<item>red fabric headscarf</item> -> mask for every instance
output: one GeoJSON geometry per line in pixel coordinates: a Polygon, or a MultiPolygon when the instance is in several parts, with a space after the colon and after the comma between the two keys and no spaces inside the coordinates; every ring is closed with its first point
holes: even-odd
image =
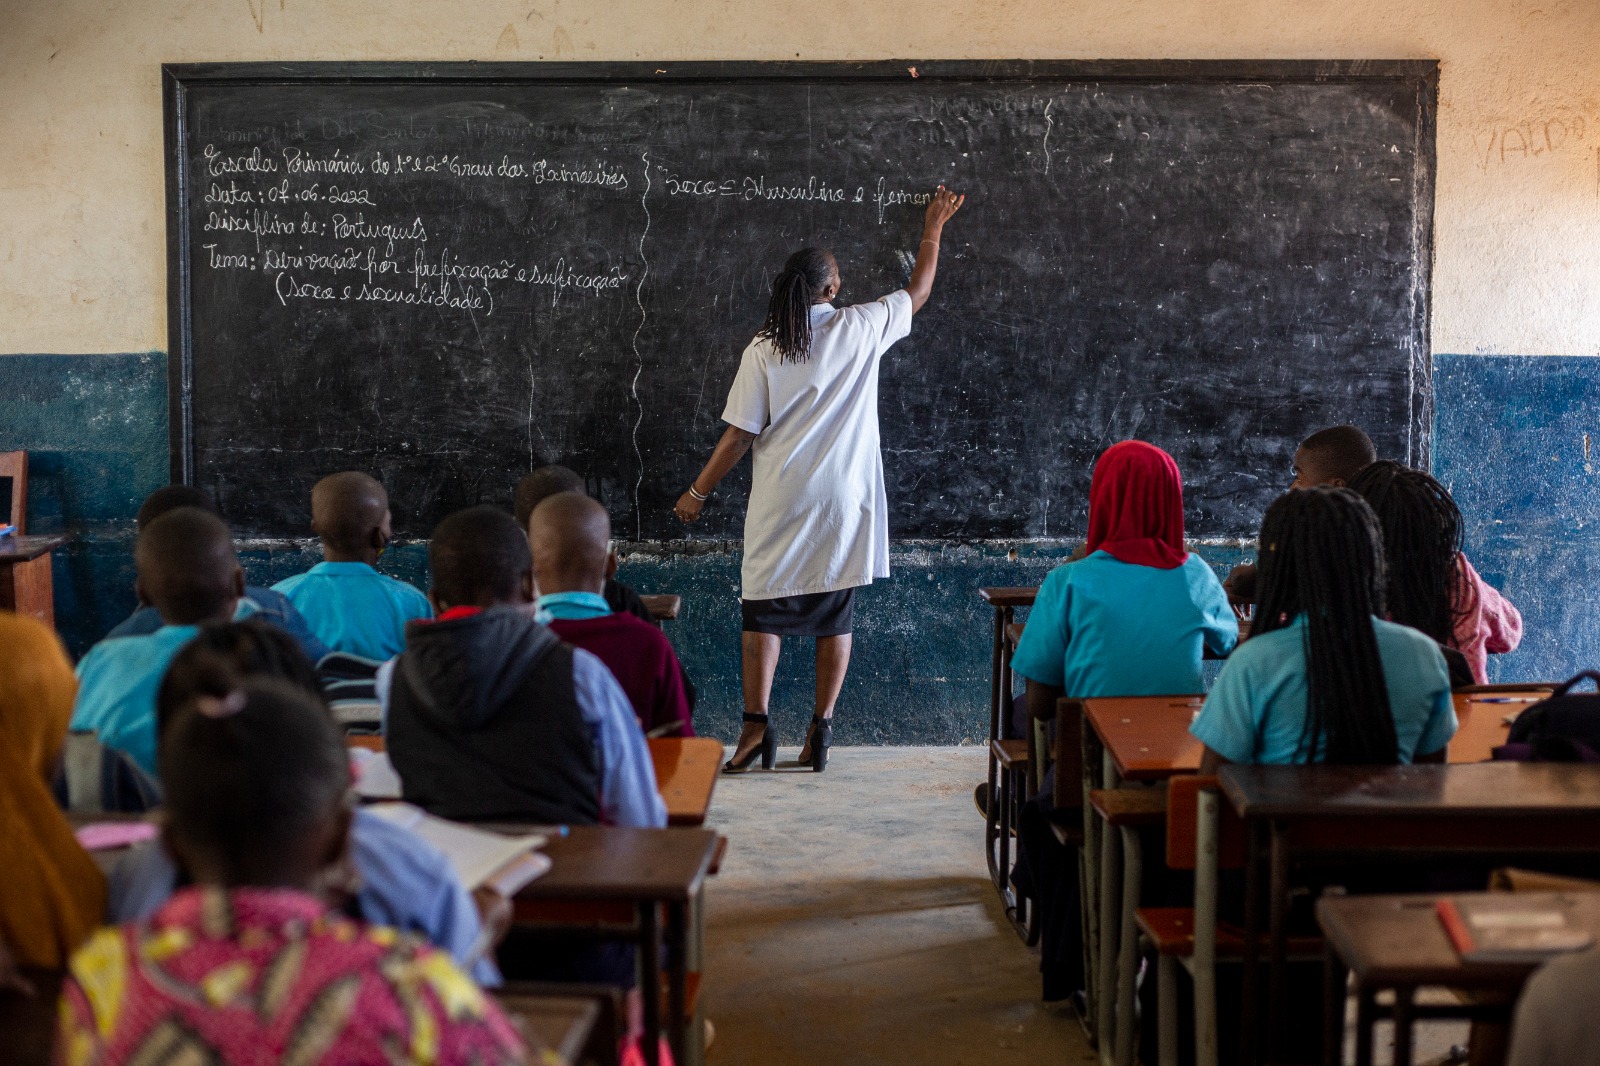
{"type": "Polygon", "coordinates": [[[1087,553],[1102,549],[1122,562],[1165,569],[1176,568],[1186,562],[1181,475],[1174,460],[1162,449],[1141,441],[1128,440],[1117,443],[1102,453],[1095,466],[1091,483],[1087,553]]]}

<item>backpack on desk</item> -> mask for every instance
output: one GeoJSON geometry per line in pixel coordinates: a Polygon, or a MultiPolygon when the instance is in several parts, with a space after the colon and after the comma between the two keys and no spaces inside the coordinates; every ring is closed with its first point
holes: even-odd
{"type": "Polygon", "coordinates": [[[1506,744],[1493,750],[1495,760],[1523,761],[1600,763],[1600,691],[1576,693],[1571,691],[1579,682],[1588,679],[1600,687],[1600,671],[1583,671],[1565,682],[1545,699],[1532,705],[1511,723],[1506,744]]]}

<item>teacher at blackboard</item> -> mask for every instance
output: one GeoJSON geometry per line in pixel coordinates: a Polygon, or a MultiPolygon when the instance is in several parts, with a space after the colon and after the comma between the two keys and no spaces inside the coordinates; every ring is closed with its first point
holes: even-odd
{"type": "Polygon", "coordinates": [[[770,695],[783,636],[816,637],[816,690],[814,714],[799,761],[819,772],[826,767],[834,709],[851,657],[854,590],[888,574],[887,506],[879,439],[877,400],[879,363],[886,350],[910,332],[912,318],[932,294],[943,227],[965,199],[941,186],[930,199],[909,285],[872,302],[837,309],[831,304],[842,284],[833,254],[811,247],[792,254],[775,280],[765,322],[744,353],[721,419],[729,425],[702,471],[676,504],[675,513],[685,522],[697,521],[704,503],[733,466],[753,447],[753,476],[746,519],[742,579],[743,729],[725,772],[744,772],[759,758],[766,770],[776,763],[776,737],[769,720],[770,695]]]}

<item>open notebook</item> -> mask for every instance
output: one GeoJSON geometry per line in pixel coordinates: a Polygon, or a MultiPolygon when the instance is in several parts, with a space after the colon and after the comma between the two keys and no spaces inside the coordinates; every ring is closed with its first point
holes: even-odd
{"type": "Polygon", "coordinates": [[[487,885],[508,896],[550,869],[551,863],[547,857],[533,851],[547,843],[544,835],[505,836],[435,817],[414,806],[403,803],[377,803],[366,808],[369,812],[408,829],[444,853],[461,882],[470,890],[487,885]]]}

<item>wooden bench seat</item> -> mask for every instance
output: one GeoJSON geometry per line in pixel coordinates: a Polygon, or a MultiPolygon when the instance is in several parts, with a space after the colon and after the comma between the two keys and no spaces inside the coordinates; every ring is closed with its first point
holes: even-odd
{"type": "Polygon", "coordinates": [[[1113,827],[1136,827],[1159,826],[1164,824],[1167,814],[1167,794],[1165,788],[1119,788],[1089,791],[1089,802],[1100,817],[1113,827]]]}
{"type": "MultiPolygon", "coordinates": [[[[1194,950],[1194,909],[1186,907],[1149,907],[1138,909],[1136,919],[1140,930],[1160,955],[1181,958],[1192,957],[1194,950]]],[[[1219,921],[1217,928],[1216,948],[1217,958],[1241,958],[1244,950],[1244,932],[1241,926],[1219,921]]],[[[1320,957],[1323,945],[1319,937],[1291,937],[1288,942],[1291,957],[1320,957]]]]}

